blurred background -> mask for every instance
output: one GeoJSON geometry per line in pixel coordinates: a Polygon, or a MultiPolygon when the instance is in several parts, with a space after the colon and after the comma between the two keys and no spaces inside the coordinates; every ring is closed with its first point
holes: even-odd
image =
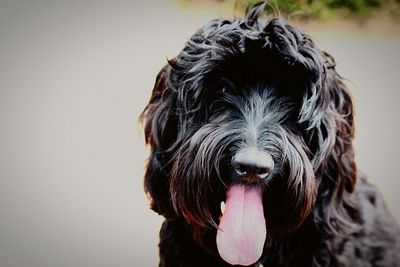
{"type": "MultiPolygon", "coordinates": [[[[145,1],[109,0],[0,0],[0,263],[0,267],[67,266],[156,266],[158,261],[158,232],[162,219],[150,210],[142,186],[144,164],[147,154],[137,117],[149,98],[156,74],[164,64],[181,50],[186,40],[202,25],[216,17],[231,18],[242,15],[248,1],[152,0],[145,1]]],[[[281,12],[313,36],[318,45],[335,56],[339,73],[346,78],[356,103],[356,137],[355,144],[359,168],[368,174],[371,181],[379,186],[391,211],[400,220],[398,163],[400,147],[399,134],[400,124],[398,106],[399,97],[400,51],[399,2],[386,0],[352,1],[270,1],[269,14],[281,12]]]]}

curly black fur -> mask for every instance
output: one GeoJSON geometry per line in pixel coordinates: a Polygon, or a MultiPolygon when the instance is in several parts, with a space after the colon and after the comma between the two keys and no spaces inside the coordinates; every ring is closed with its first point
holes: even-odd
{"type": "Polygon", "coordinates": [[[232,169],[231,160],[237,151],[251,145],[272,155],[275,165],[273,172],[257,186],[264,188],[263,201],[267,222],[268,234],[262,258],[254,265],[275,266],[400,266],[400,236],[397,222],[389,213],[376,188],[371,185],[356,171],[352,143],[354,131],[352,99],[341,78],[336,72],[334,58],[317,48],[309,35],[277,18],[264,23],[257,19],[265,6],[261,2],[247,12],[246,17],[233,20],[215,20],[206,25],[193,35],[178,56],[171,60],[158,74],[152,96],[141,117],[144,124],[146,141],[152,147],[145,176],[145,190],[151,200],[151,208],[166,218],[160,233],[160,266],[230,266],[219,257],[216,247],[215,238],[220,215],[220,202],[224,200],[227,185],[241,182],[232,169]]]}

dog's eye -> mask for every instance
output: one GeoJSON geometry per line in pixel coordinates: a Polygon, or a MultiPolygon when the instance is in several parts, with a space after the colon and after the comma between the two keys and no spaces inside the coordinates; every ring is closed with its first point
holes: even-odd
{"type": "Polygon", "coordinates": [[[235,91],[235,84],[233,82],[226,78],[222,77],[220,81],[220,90],[221,94],[225,95],[228,94],[232,94],[233,91],[235,91]]]}
{"type": "Polygon", "coordinates": [[[222,96],[226,96],[234,94],[233,93],[233,89],[228,86],[224,86],[220,91],[222,96]]]}
{"type": "Polygon", "coordinates": [[[235,87],[225,86],[220,90],[222,95],[231,95],[235,93],[237,91],[233,88],[235,87]]]}

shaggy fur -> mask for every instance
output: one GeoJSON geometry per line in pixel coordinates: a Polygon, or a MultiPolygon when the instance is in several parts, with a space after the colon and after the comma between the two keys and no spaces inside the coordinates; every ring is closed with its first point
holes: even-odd
{"type": "Polygon", "coordinates": [[[378,190],[366,181],[365,176],[356,171],[352,142],[354,131],[352,98],[336,71],[334,59],[327,53],[318,49],[308,35],[278,18],[262,23],[258,18],[265,6],[261,2],[248,11],[245,18],[238,18],[232,21],[220,19],[210,22],[192,36],[178,56],[171,60],[158,74],[151,98],[141,117],[144,125],[146,141],[150,146],[151,152],[145,175],[145,189],[151,201],[151,208],[166,218],[160,232],[160,266],[193,267],[231,266],[219,257],[215,239],[221,214],[220,202],[225,201],[227,185],[244,183],[233,169],[231,160],[240,150],[251,146],[270,154],[275,166],[267,178],[254,185],[262,188],[264,212],[267,219],[267,236],[262,256],[253,266],[367,266],[400,266],[400,234],[396,220],[390,215],[378,190]]]}

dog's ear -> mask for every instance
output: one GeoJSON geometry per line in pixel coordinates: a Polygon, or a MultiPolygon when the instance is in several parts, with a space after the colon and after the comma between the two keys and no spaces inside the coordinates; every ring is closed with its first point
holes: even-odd
{"type": "Polygon", "coordinates": [[[166,81],[170,66],[166,65],[157,75],[155,85],[149,102],[139,118],[144,126],[145,139],[151,150],[144,179],[144,189],[151,202],[151,208],[158,213],[168,218],[174,215],[169,192],[169,186],[168,175],[170,168],[168,164],[171,152],[170,149],[176,139],[177,133],[177,123],[173,116],[174,104],[174,95],[168,87],[166,81]]]}
{"type": "Polygon", "coordinates": [[[354,189],[356,180],[356,167],[354,157],[352,142],[354,136],[353,103],[349,92],[342,79],[335,69],[335,61],[330,55],[325,52],[321,52],[321,57],[323,60],[323,64],[322,72],[319,79],[310,85],[310,89],[306,94],[301,109],[301,121],[306,124],[305,136],[310,148],[312,156],[312,162],[319,187],[319,192],[314,214],[316,221],[324,222],[326,233],[338,233],[352,226],[352,219],[356,214],[356,210],[350,196],[354,189]]]}

